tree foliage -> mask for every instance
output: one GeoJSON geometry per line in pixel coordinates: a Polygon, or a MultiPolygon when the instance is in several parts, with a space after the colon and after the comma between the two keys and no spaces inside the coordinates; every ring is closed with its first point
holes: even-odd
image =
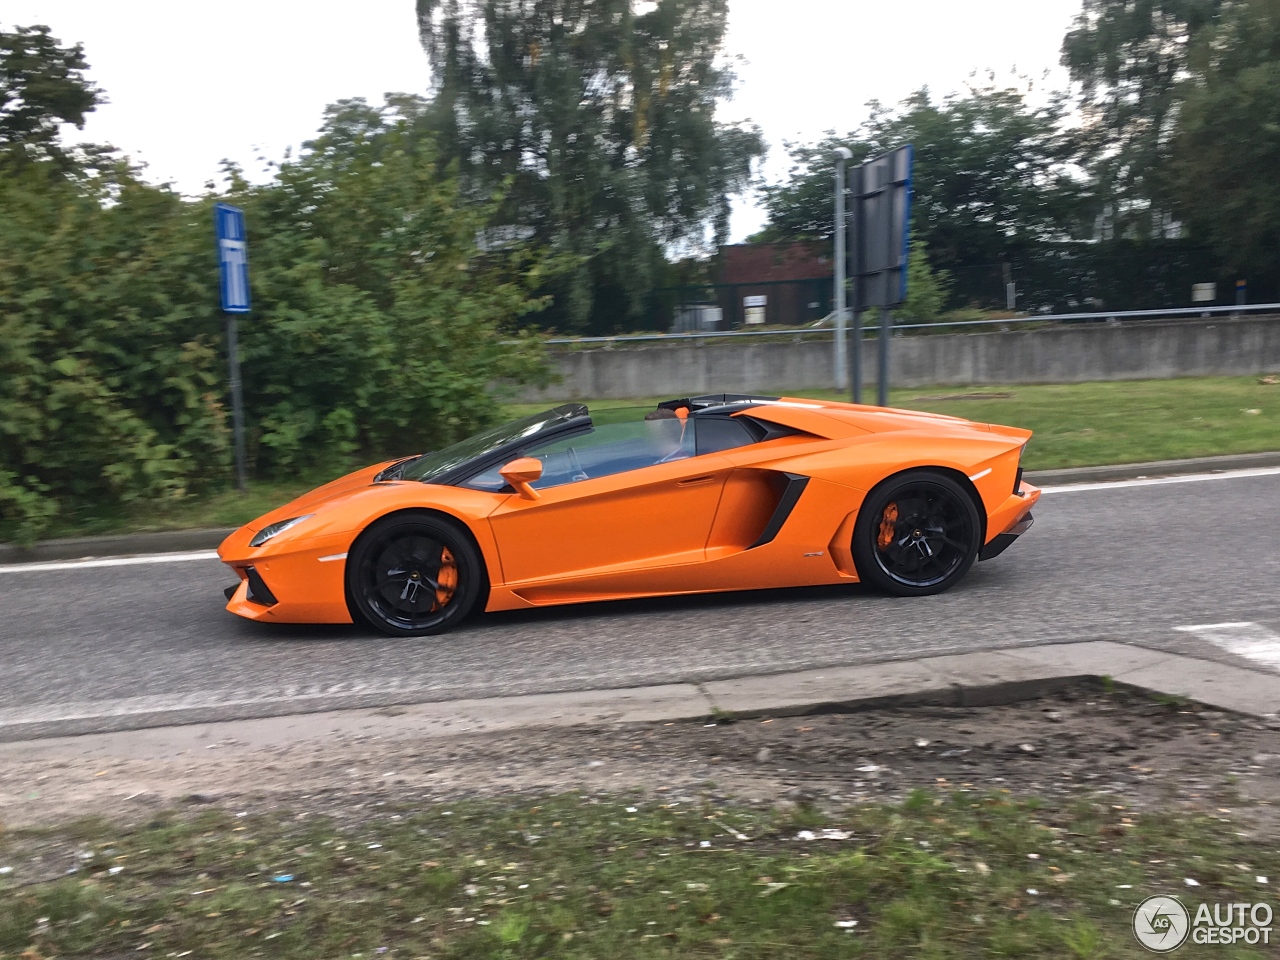
{"type": "Polygon", "coordinates": [[[947,270],[935,270],[931,264],[926,244],[921,241],[912,241],[908,259],[908,295],[906,301],[896,312],[896,318],[901,322],[928,323],[938,321],[947,308],[953,278],[947,270]]]}
{"type": "Polygon", "coordinates": [[[210,278],[207,230],[196,233],[188,207],[175,195],[139,182],[123,163],[102,177],[76,183],[56,175],[51,163],[30,163],[20,174],[0,180],[0,455],[0,517],[29,538],[62,505],[174,497],[224,477],[227,446],[219,383],[222,379],[210,278]]]}
{"type": "Polygon", "coordinates": [[[485,196],[504,181],[512,184],[493,221],[499,235],[526,235],[559,258],[564,270],[546,287],[554,301],[543,322],[566,330],[603,332],[639,323],[647,312],[649,291],[659,283],[669,249],[702,246],[709,235],[721,243],[727,234],[730,196],[747,186],[753,161],[764,152],[758,130],[718,120],[718,104],[731,93],[732,73],[720,62],[726,21],[726,0],[659,0],[648,13],[636,14],[634,0],[418,0],[419,23],[434,74],[433,102],[428,121],[448,159],[456,162],[472,195],[485,196]]]}
{"type": "Polygon", "coordinates": [[[1161,236],[1173,187],[1166,175],[1173,128],[1177,118],[1181,83],[1187,75],[1189,51],[1201,33],[1212,27],[1224,0],[1084,0],[1083,9],[1063,41],[1062,62],[1082,88],[1081,104],[1088,120],[1083,158],[1098,185],[1101,209],[1115,236],[1161,236]]]}
{"type": "Polygon", "coordinates": [[[1274,281],[1280,274],[1280,0],[1238,0],[1226,6],[1219,26],[1202,37],[1191,57],[1191,77],[1180,90],[1185,96],[1174,147],[1174,175],[1177,185],[1177,208],[1196,234],[1211,240],[1230,268],[1242,275],[1261,273],[1274,281]]]}
{"type": "MultiPolygon", "coordinates": [[[[498,405],[487,386],[495,379],[535,379],[543,375],[537,347],[516,333],[515,320],[542,305],[529,291],[542,265],[516,249],[485,253],[475,241],[497,202],[469,203],[456,176],[442,175],[435,145],[417,126],[425,104],[414,97],[397,97],[382,108],[351,100],[330,109],[319,137],[263,187],[249,187],[232,167],[229,199],[246,208],[255,311],[241,322],[242,364],[252,465],[259,474],[278,475],[312,467],[334,469],[354,457],[408,454],[452,441],[493,419],[498,405]]],[[[47,123],[26,127],[39,149],[0,179],[0,535],[31,540],[58,514],[93,504],[163,502],[227,481],[229,458],[222,323],[212,231],[212,195],[193,201],[143,181],[129,163],[99,151],[73,154],[44,139],[47,123]]]]}
{"type": "Polygon", "coordinates": [[[1061,127],[1065,105],[1059,98],[1042,107],[1032,107],[1017,90],[987,88],[935,102],[924,89],[891,111],[874,104],[871,119],[844,137],[829,136],[815,145],[791,146],[792,167],[790,180],[763,188],[768,223],[756,240],[829,239],[833,228],[834,147],[847,146],[854,154],[854,164],[911,142],[916,146],[913,229],[934,265],[945,268],[975,263],[997,263],[1034,243],[1075,233],[1087,204],[1085,187],[1065,173],[1074,145],[1061,127]]]}
{"type": "Polygon", "coordinates": [[[81,45],[62,47],[46,26],[19,27],[12,32],[0,31],[0,171],[34,159],[57,159],[64,166],[68,160],[58,142],[60,124],[67,123],[82,129],[87,114],[102,102],[101,92],[84,76],[88,67],[81,45]]]}
{"type": "Polygon", "coordinates": [[[246,400],[259,417],[259,458],[265,468],[285,469],[357,450],[370,454],[420,450],[460,438],[496,417],[499,406],[485,386],[495,379],[525,379],[538,373],[534,341],[514,343],[516,320],[542,306],[529,292],[541,266],[518,250],[484,254],[475,242],[494,206],[464,203],[457,178],[439,176],[436,148],[414,125],[424,102],[402,96],[380,110],[355,99],[330,108],[321,134],[296,162],[283,165],[275,184],[245,192],[242,201],[259,237],[251,236],[257,317],[244,336],[246,400]]]}

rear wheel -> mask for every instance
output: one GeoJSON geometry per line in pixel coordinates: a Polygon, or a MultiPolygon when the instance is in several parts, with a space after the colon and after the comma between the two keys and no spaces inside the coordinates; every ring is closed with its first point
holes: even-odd
{"type": "Polygon", "coordinates": [[[859,514],[853,538],[852,551],[860,579],[888,593],[904,596],[918,596],[942,593],[963,578],[976,559],[981,546],[981,519],[971,494],[955,480],[940,472],[917,470],[894,477],[872,491],[859,514]]]}
{"type": "Polygon", "coordinates": [[[388,517],[373,524],[364,532],[349,553],[346,573],[348,602],[356,618],[391,636],[420,636],[442,632],[453,627],[471,612],[482,592],[485,578],[482,558],[467,531],[454,521],[431,515],[404,515],[388,517]]]}

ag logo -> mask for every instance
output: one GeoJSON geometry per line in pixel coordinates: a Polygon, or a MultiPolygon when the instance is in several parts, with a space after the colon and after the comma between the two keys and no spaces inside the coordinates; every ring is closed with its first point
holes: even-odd
{"type": "Polygon", "coordinates": [[[1154,896],[1146,899],[1136,909],[1133,918],[1134,933],[1139,943],[1148,950],[1158,953],[1168,953],[1180,947],[1186,940],[1189,932],[1190,918],[1186,909],[1177,898],[1169,896],[1154,896]]]}

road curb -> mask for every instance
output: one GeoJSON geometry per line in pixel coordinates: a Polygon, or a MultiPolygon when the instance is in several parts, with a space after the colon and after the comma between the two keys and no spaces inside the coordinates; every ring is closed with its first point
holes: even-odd
{"type": "Polygon", "coordinates": [[[1280,676],[1109,641],[1085,641],[694,683],[416,703],[390,693],[380,705],[347,697],[294,699],[129,712],[126,701],[103,703],[95,715],[83,705],[4,710],[0,722],[0,759],[36,749],[51,739],[74,737],[78,748],[94,749],[95,738],[127,735],[145,748],[165,751],[227,739],[252,746],[319,741],[377,731],[379,737],[433,737],[577,725],[802,715],[924,705],[982,707],[1036,699],[1084,682],[1112,685],[1258,717],[1273,717],[1280,708],[1280,676]]]}
{"type": "Polygon", "coordinates": [[[1172,460],[1028,472],[1025,479],[1038,486],[1129,480],[1280,466],[1280,451],[1272,452],[1206,457],[1183,460],[1172,460]]]}
{"type": "MultiPolygon", "coordinates": [[[[47,540],[25,548],[0,543],[0,565],[216,549],[236,528],[187,530],[47,540]]],[[[1029,472],[1025,479],[1038,486],[1067,485],[1077,483],[1102,482],[1280,466],[1280,451],[1272,452],[1029,472]]]]}

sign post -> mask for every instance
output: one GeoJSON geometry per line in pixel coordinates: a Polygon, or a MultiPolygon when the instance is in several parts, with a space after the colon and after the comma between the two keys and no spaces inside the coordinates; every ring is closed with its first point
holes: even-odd
{"type": "Polygon", "coordinates": [[[845,164],[854,156],[848,148],[840,147],[835,149],[836,170],[835,175],[834,208],[834,258],[835,354],[834,358],[836,389],[843,390],[848,388],[846,339],[846,280],[847,260],[846,243],[847,221],[845,207],[846,181],[845,164]]]}
{"type": "MultiPolygon", "coordinates": [[[[853,199],[850,274],[855,280],[853,335],[855,345],[861,344],[860,314],[865,309],[880,307],[878,405],[887,407],[889,379],[889,343],[892,331],[892,308],[904,303],[907,295],[914,150],[909,144],[853,169],[850,176],[850,191],[853,199]]],[[[854,370],[854,402],[861,402],[860,361],[858,356],[854,370]]]]}
{"type": "Polygon", "coordinates": [[[243,399],[238,355],[237,314],[248,313],[250,308],[247,256],[247,239],[243,209],[228,204],[218,203],[214,207],[215,229],[220,270],[221,305],[225,314],[228,364],[232,405],[237,487],[242,493],[247,487],[243,399]]]}
{"type": "Polygon", "coordinates": [[[863,346],[862,307],[863,281],[858,272],[861,257],[862,241],[865,226],[860,220],[860,212],[864,165],[851,168],[848,178],[848,188],[853,201],[853,214],[849,218],[848,258],[850,266],[848,271],[853,280],[850,340],[852,349],[850,360],[853,402],[862,404],[863,382],[863,346]]]}

